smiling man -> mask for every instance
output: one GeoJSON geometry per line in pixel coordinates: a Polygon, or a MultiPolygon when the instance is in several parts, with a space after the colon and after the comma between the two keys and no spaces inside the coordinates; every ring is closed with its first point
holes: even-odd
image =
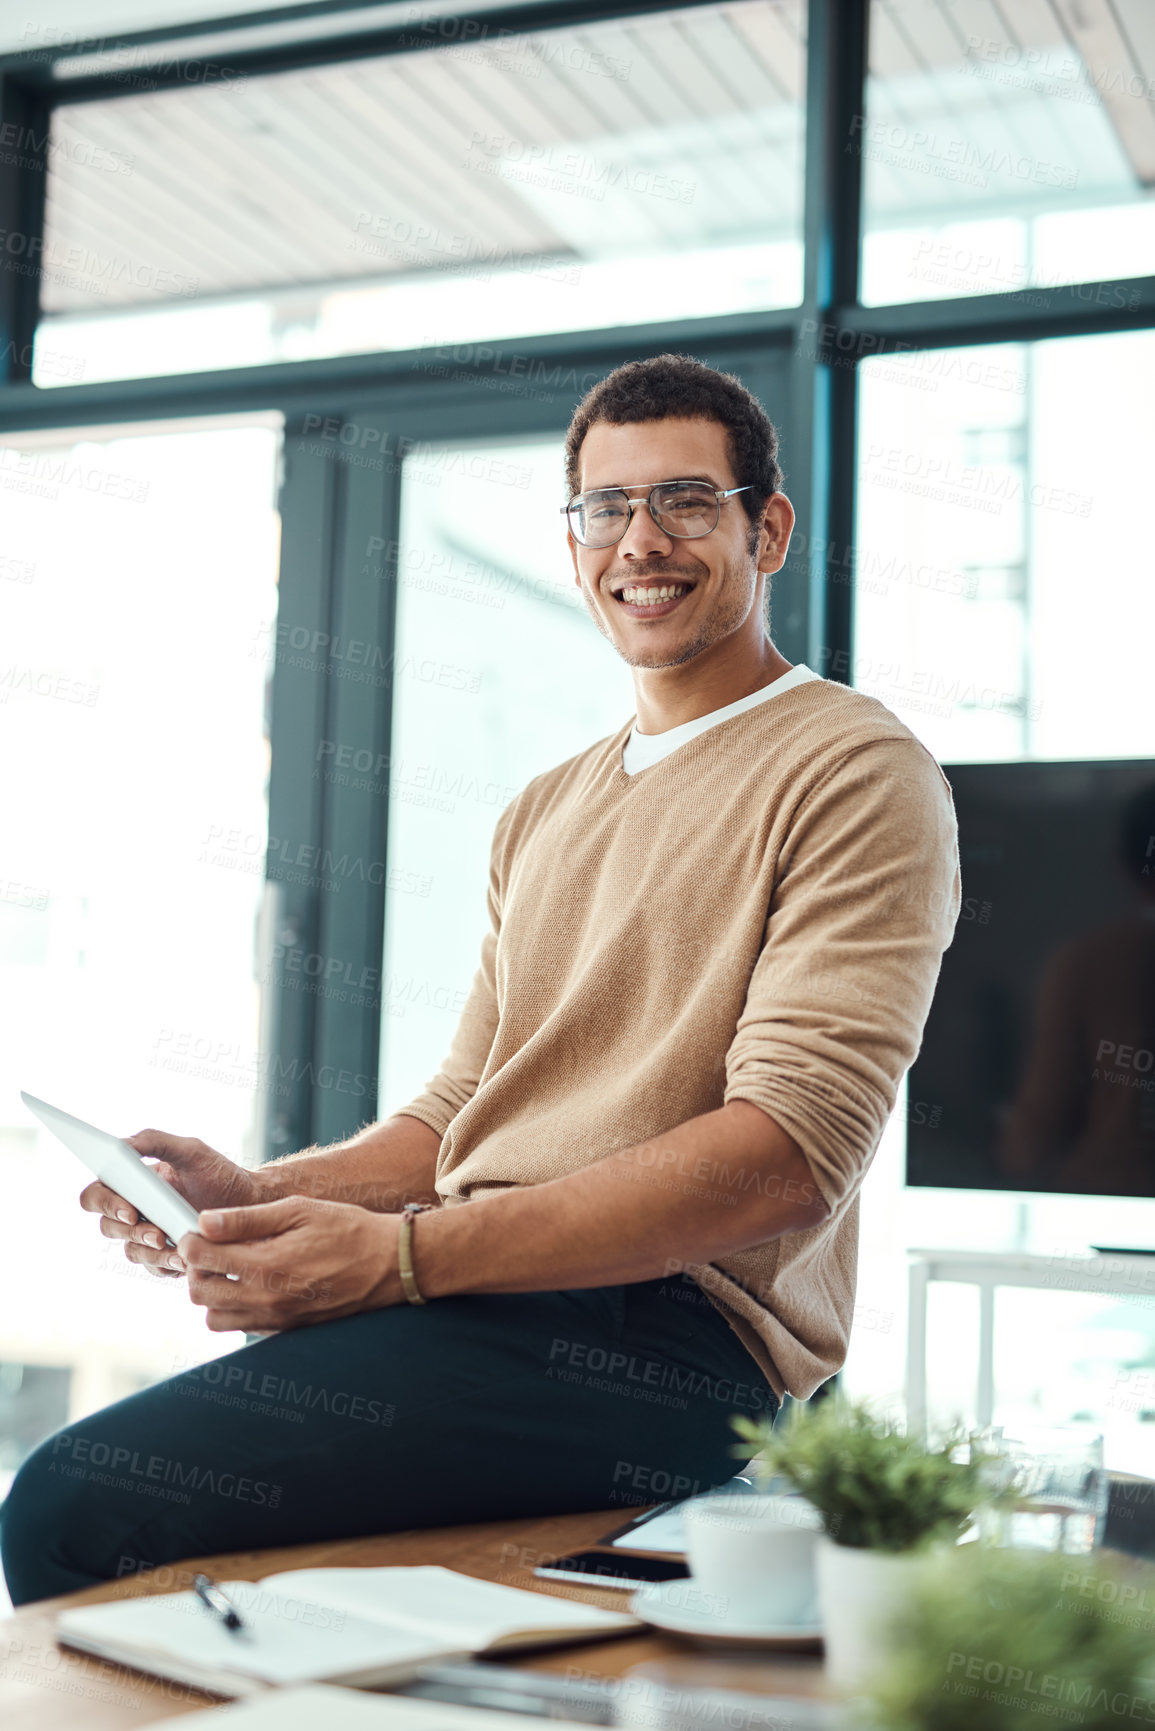
{"type": "Polygon", "coordinates": [[[150,1130],[131,1138],[202,1213],[177,1250],[99,1183],[81,1198],[132,1259],[187,1283],[211,1330],[252,1330],[265,1338],[131,1397],[49,1438],[19,1472],[3,1520],[4,1565],[17,1603],[177,1558],[420,1526],[597,1508],[695,1491],[731,1476],[734,1413],[774,1415],[784,1391],[804,1399],[844,1361],[855,1290],[859,1188],[920,1037],[960,897],[950,789],[929,753],[884,705],[785,661],[767,634],[766,586],[785,561],[794,513],[782,490],[774,426],[739,381],[682,356],[619,367],[580,403],[567,437],[568,531],[576,584],[598,628],[633,673],[637,713],[612,735],[530,781],[495,825],[481,961],[447,1058],[419,1096],[350,1140],[247,1171],[197,1141],[150,1130]]]}

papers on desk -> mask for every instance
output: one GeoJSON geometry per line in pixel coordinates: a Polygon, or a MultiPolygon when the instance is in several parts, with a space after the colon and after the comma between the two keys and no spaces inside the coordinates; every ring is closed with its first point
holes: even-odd
{"type": "MultiPolygon", "coordinates": [[[[476,1731],[478,1709],[442,1708],[437,1703],[414,1703],[392,1696],[375,1696],[357,1691],[323,1685],[312,1686],[280,1689],[240,1703],[204,1709],[183,1717],[190,1731],[319,1731],[386,1731],[455,1731],[476,1731]],[[459,1726],[454,1716],[463,1716],[459,1726]]],[[[526,1731],[523,1717],[512,1715],[492,1715],[493,1719],[508,1719],[508,1727],[494,1726],[493,1731],[526,1731]]],[[[141,1731],[156,1731],[161,1723],[171,1727],[170,1719],[145,1727],[141,1731]]]]}
{"type": "Polygon", "coordinates": [[[639,1619],[571,1600],[491,1583],[436,1566],[293,1570],[265,1577],[261,1582],[221,1583],[243,1620],[243,1629],[232,1632],[191,1591],[66,1609],[57,1614],[56,1636],[63,1645],[231,1698],[275,1686],[318,1681],[372,1688],[405,1682],[427,1663],[599,1638],[640,1629],[639,1619]]]}
{"type": "MultiPolygon", "coordinates": [[[[180,1718],[181,1731],[346,1731],[528,1731],[526,1714],[369,1694],[320,1685],[278,1690],[242,1703],[206,1709],[180,1718]]],[[[735,1731],[850,1731],[837,1705],[815,1700],[757,1697],[723,1690],[673,1690],[668,1682],[638,1678],[612,1723],[638,1731],[685,1731],[686,1726],[721,1724],[735,1731]]],[[[589,1726],[553,1717],[549,1717],[550,1731],[590,1731],[589,1726]]],[[[159,1731],[160,1721],[141,1731],[159,1731]]],[[[164,1720],[165,1731],[171,1731],[174,1721],[164,1720]]],[[[636,1680],[620,1679],[623,1688],[636,1680]]]]}
{"type": "MultiPolygon", "coordinates": [[[[376,1696],[354,1690],[318,1685],[276,1691],[232,1706],[211,1708],[185,1717],[190,1731],[317,1731],[320,1726],[326,1731],[480,1731],[526,1731],[525,1715],[411,1700],[396,1696],[376,1696]]],[[[564,1722],[559,1722],[559,1731],[567,1731],[564,1722]]]]}
{"type": "Polygon", "coordinates": [[[634,1525],[613,1540],[612,1548],[630,1551],[651,1551],[684,1555],[685,1545],[681,1504],[675,1504],[634,1525]]]}
{"type": "MultiPolygon", "coordinates": [[[[686,1502],[695,1499],[691,1498],[682,1501],[662,1504],[599,1541],[600,1546],[608,1544],[615,1549],[685,1556],[686,1550],[682,1515],[686,1502]]],[[[748,1474],[741,1473],[718,1488],[717,1494],[749,1493],[760,1488],[748,1474]]],[[[784,1483],[781,1487],[783,1493],[794,1494],[784,1483]]]]}
{"type": "MultiPolygon", "coordinates": [[[[325,1731],[526,1731],[526,1715],[412,1700],[396,1696],[376,1696],[359,1691],[320,1685],[270,1691],[258,1698],[227,1706],[206,1709],[183,1718],[190,1731],[317,1731],[323,1727],[325,1731]]],[[[567,1731],[566,1722],[550,1722],[567,1731]]],[[[162,1722],[171,1728],[172,1719],[162,1722]]]]}

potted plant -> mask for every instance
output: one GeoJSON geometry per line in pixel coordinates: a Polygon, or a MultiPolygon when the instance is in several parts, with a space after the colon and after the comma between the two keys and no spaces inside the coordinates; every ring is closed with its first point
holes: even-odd
{"type": "Polygon", "coordinates": [[[848,1402],[834,1395],[796,1413],[793,1422],[776,1431],[765,1422],[737,1416],[732,1422],[740,1435],[755,1452],[750,1464],[761,1481],[783,1480],[818,1510],[824,1526],[815,1557],[829,1679],[844,1690],[858,1686],[877,1661],[880,1622],[914,1585],[920,1566],[930,1551],[957,1543],[977,1507],[997,1497],[986,1469],[993,1458],[966,1444],[966,1434],[955,1430],[931,1446],[906,1433],[897,1420],[878,1416],[866,1402],[848,1402]]]}
{"type": "Polygon", "coordinates": [[[886,1646],[888,1657],[866,1691],[869,1721],[892,1731],[1006,1731],[1051,1722],[1082,1731],[1105,1731],[1126,1721],[1150,1722],[1155,1715],[1151,1659],[1155,1621],[1149,1589],[1133,1563],[1109,1553],[1071,1554],[963,1545],[924,1571],[918,1592],[892,1615],[886,1646]]]}

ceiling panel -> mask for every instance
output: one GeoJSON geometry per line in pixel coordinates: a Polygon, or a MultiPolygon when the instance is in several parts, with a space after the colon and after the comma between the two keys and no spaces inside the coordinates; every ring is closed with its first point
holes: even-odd
{"type": "Polygon", "coordinates": [[[870,36],[870,125],[865,143],[869,224],[1026,215],[1129,202],[1155,184],[1155,84],[1143,79],[1144,55],[1155,46],[1155,0],[872,0],[870,36]]]}
{"type": "Polygon", "coordinates": [[[60,108],[55,116],[48,192],[46,312],[97,310],[172,300],[174,281],[202,295],[380,280],[467,264],[471,257],[611,258],[632,252],[784,238],[796,233],[803,74],[803,0],[731,0],[726,4],[616,20],[490,45],[451,46],[185,90],[134,95],[60,108]]]}
{"type": "MultiPolygon", "coordinates": [[[[721,4],[599,23],[496,43],[437,49],[192,89],[135,95],[59,109],[54,120],[47,213],[46,311],[89,311],[170,301],[183,291],[205,296],[383,280],[461,267],[479,256],[595,260],[651,250],[785,239],[797,233],[805,22],[804,0],[730,0],[721,4]]],[[[1036,159],[1077,167],[1081,189],[1155,186],[1155,0],[874,0],[871,117],[902,133],[931,125],[981,158],[1036,159]],[[1034,87],[1014,57],[1018,48],[1085,71],[1077,102],[1034,87]],[[1005,44],[1010,68],[967,57],[975,41],[1005,44]]],[[[897,148],[868,150],[875,215],[956,199],[961,211],[991,205],[991,192],[918,174],[897,148]]]]}

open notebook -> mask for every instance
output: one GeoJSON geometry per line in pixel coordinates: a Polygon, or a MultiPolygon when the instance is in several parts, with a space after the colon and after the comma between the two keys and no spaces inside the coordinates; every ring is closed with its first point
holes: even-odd
{"type": "Polygon", "coordinates": [[[56,1634],[60,1644],[227,1697],[243,1696],[276,1685],[323,1682],[374,1688],[408,1680],[425,1664],[626,1633],[643,1626],[637,1618],[566,1599],[478,1580],[439,1566],[299,1569],[265,1577],[262,1581],[220,1583],[243,1619],[244,1629],[233,1634],[191,1591],[65,1609],[57,1615],[56,1634]]]}

